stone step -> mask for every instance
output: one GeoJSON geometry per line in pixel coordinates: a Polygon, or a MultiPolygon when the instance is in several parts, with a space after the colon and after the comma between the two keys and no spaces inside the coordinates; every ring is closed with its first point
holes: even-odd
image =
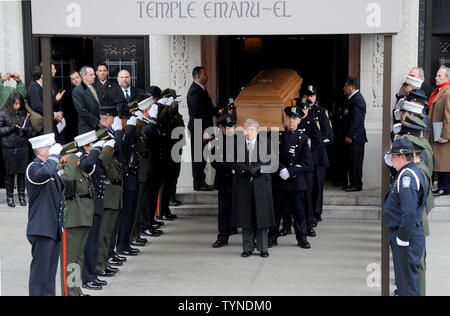
{"type": "MultiPolygon", "coordinates": [[[[376,220],[380,218],[380,207],[374,206],[361,207],[353,206],[325,206],[322,215],[323,219],[337,219],[360,220],[376,220]]],[[[218,212],[217,204],[209,204],[201,205],[189,204],[185,204],[177,207],[171,207],[172,213],[177,215],[192,216],[217,216],[218,212]]]]}

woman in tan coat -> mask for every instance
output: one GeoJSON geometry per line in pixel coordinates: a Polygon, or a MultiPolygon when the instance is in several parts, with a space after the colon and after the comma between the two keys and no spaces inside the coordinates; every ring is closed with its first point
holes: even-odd
{"type": "Polygon", "coordinates": [[[430,109],[429,115],[430,125],[430,132],[429,136],[433,151],[435,160],[434,172],[439,173],[438,190],[434,192],[435,196],[450,195],[450,145],[449,141],[450,137],[450,68],[442,66],[437,73],[436,80],[437,89],[432,94],[429,101],[430,109]],[[441,135],[436,135],[436,139],[439,137],[438,141],[434,141],[435,137],[433,127],[434,123],[439,123],[442,122],[443,124],[441,135]]]}

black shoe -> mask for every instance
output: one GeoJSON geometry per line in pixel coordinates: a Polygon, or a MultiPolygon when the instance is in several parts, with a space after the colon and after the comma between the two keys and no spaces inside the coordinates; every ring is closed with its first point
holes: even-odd
{"type": "Polygon", "coordinates": [[[136,240],[129,243],[131,244],[129,245],[137,247],[141,247],[145,246],[145,242],[140,242],[136,240]]]}
{"type": "Polygon", "coordinates": [[[213,187],[205,184],[197,187],[194,187],[194,191],[213,191],[213,187]]]}
{"type": "Polygon", "coordinates": [[[108,266],[105,270],[105,271],[109,271],[114,273],[118,273],[120,270],[117,268],[110,266],[108,266]]]}
{"type": "Polygon", "coordinates": [[[92,295],[81,293],[80,296],[81,297],[88,297],[92,295]]]}
{"type": "Polygon", "coordinates": [[[268,247],[271,248],[275,246],[278,246],[278,244],[277,240],[270,240],[268,243],[268,247]]]}
{"type": "Polygon", "coordinates": [[[215,248],[221,248],[228,245],[228,241],[221,240],[217,240],[213,245],[212,247],[215,248]]]}
{"type": "Polygon", "coordinates": [[[130,250],[121,250],[123,251],[118,251],[119,254],[125,256],[137,256],[138,254],[139,253],[128,251],[130,250]]]}
{"type": "Polygon", "coordinates": [[[14,201],[14,197],[7,197],[7,205],[10,207],[14,207],[16,206],[14,201]]]}
{"type": "Polygon", "coordinates": [[[106,286],[108,284],[107,281],[103,280],[101,280],[97,278],[94,282],[102,286],[106,286]]]}
{"type": "Polygon", "coordinates": [[[241,257],[246,258],[251,256],[252,254],[252,252],[242,252],[241,255],[241,257]]]}
{"type": "Polygon", "coordinates": [[[93,282],[82,283],[82,288],[84,288],[90,290],[102,290],[102,286],[99,284],[95,282],[97,281],[93,281],[93,282]]]}
{"type": "Polygon", "coordinates": [[[363,190],[362,187],[351,186],[349,187],[344,191],[349,192],[359,192],[363,190]]]}
{"type": "Polygon", "coordinates": [[[311,247],[308,241],[300,241],[299,243],[298,241],[298,246],[303,249],[310,249],[311,247]]]}
{"type": "Polygon", "coordinates": [[[110,258],[107,260],[108,264],[110,264],[112,266],[123,266],[123,261],[119,260],[114,257],[115,258],[110,258]]]}
{"type": "Polygon", "coordinates": [[[312,237],[316,237],[316,233],[315,233],[314,229],[310,228],[312,229],[308,229],[307,234],[307,236],[312,237]]]}
{"type": "Polygon", "coordinates": [[[157,217],[157,219],[165,221],[172,221],[174,220],[171,216],[167,215],[163,215],[159,217],[157,217]]]}
{"type": "Polygon", "coordinates": [[[265,258],[269,257],[269,253],[267,252],[261,252],[260,255],[260,257],[265,258]]]}
{"type": "Polygon", "coordinates": [[[102,277],[114,277],[116,273],[110,271],[106,271],[106,269],[103,271],[96,272],[96,275],[102,277]]]}
{"type": "Polygon", "coordinates": [[[175,199],[171,199],[169,203],[169,206],[179,206],[183,203],[182,202],[175,199]]]}
{"type": "Polygon", "coordinates": [[[292,230],[290,229],[291,228],[287,229],[284,228],[279,231],[279,236],[286,236],[292,234],[292,230]]]}
{"type": "Polygon", "coordinates": [[[137,241],[140,242],[144,243],[144,244],[148,243],[148,240],[145,238],[138,238],[137,241]]]}
{"type": "Polygon", "coordinates": [[[156,229],[162,227],[160,226],[164,226],[165,223],[163,221],[159,221],[157,220],[151,225],[153,229],[153,227],[156,229]]]}
{"type": "Polygon", "coordinates": [[[123,256],[121,256],[116,253],[115,255],[114,253],[114,259],[117,261],[126,262],[127,260],[127,258],[123,256]]]}
{"type": "Polygon", "coordinates": [[[19,193],[19,202],[21,206],[25,206],[27,205],[26,203],[25,194],[23,193],[19,193]]]}
{"type": "Polygon", "coordinates": [[[450,191],[448,190],[440,190],[442,189],[434,191],[433,192],[434,197],[446,196],[450,194],[450,191]]]}
{"type": "Polygon", "coordinates": [[[141,233],[144,235],[150,237],[160,237],[161,234],[160,231],[154,229],[150,230],[148,229],[141,233]]]}

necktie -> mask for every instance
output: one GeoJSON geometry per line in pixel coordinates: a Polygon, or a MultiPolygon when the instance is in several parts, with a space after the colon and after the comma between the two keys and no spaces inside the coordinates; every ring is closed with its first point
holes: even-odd
{"type": "Polygon", "coordinates": [[[251,163],[252,161],[254,149],[254,146],[250,141],[248,145],[249,153],[249,162],[251,163]]]}
{"type": "Polygon", "coordinates": [[[126,94],[126,101],[129,102],[130,101],[130,97],[127,89],[126,94]]]}
{"type": "Polygon", "coordinates": [[[90,86],[90,89],[93,95],[96,100],[98,104],[99,102],[98,96],[95,89],[93,88],[95,87],[90,86]]]}

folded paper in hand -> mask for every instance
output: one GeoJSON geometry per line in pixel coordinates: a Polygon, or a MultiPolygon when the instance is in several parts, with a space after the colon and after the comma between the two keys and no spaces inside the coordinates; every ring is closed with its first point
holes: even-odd
{"type": "Polygon", "coordinates": [[[65,129],[66,125],[66,122],[64,117],[57,125],[58,133],[60,133],[65,129]]]}
{"type": "Polygon", "coordinates": [[[433,128],[434,142],[438,142],[441,137],[442,133],[443,126],[443,122],[436,122],[434,123],[433,124],[433,128]]]}

